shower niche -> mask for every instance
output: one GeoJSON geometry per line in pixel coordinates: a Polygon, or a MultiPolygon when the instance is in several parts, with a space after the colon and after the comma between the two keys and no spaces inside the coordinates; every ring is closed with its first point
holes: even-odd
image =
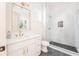
{"type": "Polygon", "coordinates": [[[59,27],[63,28],[63,21],[58,21],[58,27],[59,27]]]}

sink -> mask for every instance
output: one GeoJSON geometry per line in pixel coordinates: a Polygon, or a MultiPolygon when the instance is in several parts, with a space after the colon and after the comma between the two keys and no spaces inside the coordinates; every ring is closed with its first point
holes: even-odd
{"type": "Polygon", "coordinates": [[[14,35],[13,34],[11,39],[7,39],[7,44],[11,44],[17,42],[24,40],[26,40],[39,35],[38,33],[34,33],[30,31],[29,32],[25,32],[24,31],[23,36],[18,37],[20,36],[17,37],[14,35]]]}

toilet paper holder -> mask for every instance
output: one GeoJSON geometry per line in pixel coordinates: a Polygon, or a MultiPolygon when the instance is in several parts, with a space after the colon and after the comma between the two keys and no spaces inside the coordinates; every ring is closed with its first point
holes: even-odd
{"type": "Polygon", "coordinates": [[[0,48],[0,52],[6,51],[5,50],[5,46],[1,46],[0,48]]]}

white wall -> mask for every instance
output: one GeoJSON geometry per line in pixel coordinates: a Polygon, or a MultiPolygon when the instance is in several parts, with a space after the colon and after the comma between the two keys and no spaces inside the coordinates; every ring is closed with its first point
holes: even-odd
{"type": "Polygon", "coordinates": [[[6,34],[9,30],[11,33],[12,29],[12,10],[13,6],[12,8],[12,3],[7,2],[6,5],[6,15],[7,13],[6,17],[6,21],[7,19],[6,24],[6,34]]]}
{"type": "Polygon", "coordinates": [[[31,30],[34,32],[42,34],[44,40],[46,40],[51,41],[51,40],[56,42],[72,46],[75,46],[75,30],[74,25],[75,27],[74,22],[76,20],[75,16],[76,18],[76,12],[79,8],[79,3],[41,3],[35,2],[37,3],[33,2],[31,4],[30,2],[31,8],[30,7],[31,13],[31,30]],[[64,24],[64,27],[62,28],[58,28],[57,22],[61,20],[63,20],[64,24]],[[48,28],[51,28],[51,30],[48,30],[48,28]],[[46,28],[47,26],[47,30],[46,28]]]}
{"type": "Polygon", "coordinates": [[[76,48],[78,48],[79,50],[79,3],[76,3],[76,15],[75,13],[76,17],[75,15],[76,20],[74,20],[74,21],[75,25],[74,23],[75,27],[75,44],[76,48]]]}
{"type": "Polygon", "coordinates": [[[33,31],[33,32],[42,34],[43,33],[42,29],[43,31],[43,3],[38,2],[34,3],[36,2],[34,2],[30,3],[31,8],[30,6],[31,14],[31,31],[33,31]]]}
{"type": "MultiPolygon", "coordinates": [[[[48,21],[52,23],[47,25],[51,27],[51,29],[49,33],[51,32],[50,40],[49,38],[48,41],[53,41],[64,44],[72,46],[75,46],[75,39],[74,26],[74,22],[77,8],[76,5],[78,4],[74,3],[48,3],[49,11],[48,10],[49,15],[47,15],[47,17],[51,16],[51,19],[48,18],[46,19],[51,21],[48,21]],[[63,28],[56,27],[58,26],[57,23],[59,21],[60,21],[63,20],[64,24],[63,22],[64,26],[63,28]]],[[[48,31],[48,30],[47,29],[47,31],[48,31]]]]}
{"type": "Polygon", "coordinates": [[[5,46],[6,42],[6,25],[5,27],[6,21],[6,13],[5,15],[6,11],[6,3],[4,3],[0,2],[0,46],[5,46]]]}

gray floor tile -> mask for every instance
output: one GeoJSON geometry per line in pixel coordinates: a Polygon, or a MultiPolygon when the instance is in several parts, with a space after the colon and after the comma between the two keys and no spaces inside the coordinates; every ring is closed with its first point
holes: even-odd
{"type": "Polygon", "coordinates": [[[69,55],[56,50],[48,47],[48,53],[41,52],[40,56],[69,56],[69,55]]]}

